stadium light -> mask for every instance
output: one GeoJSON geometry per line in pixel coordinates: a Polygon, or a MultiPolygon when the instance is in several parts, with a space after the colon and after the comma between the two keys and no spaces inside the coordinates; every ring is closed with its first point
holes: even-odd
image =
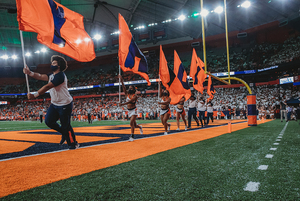
{"type": "MultiPolygon", "coordinates": [[[[117,31],[110,34],[111,35],[116,35],[120,34],[120,31],[117,31]]],[[[136,28],[135,27],[135,29],[136,29],[136,28]]]]}
{"type": "Polygon", "coordinates": [[[194,13],[190,16],[195,17],[196,17],[201,14],[197,12],[194,13]]]}
{"type": "Polygon", "coordinates": [[[11,57],[14,61],[15,59],[16,61],[17,57],[16,55],[12,55],[11,57]]]}
{"type": "Polygon", "coordinates": [[[41,52],[45,53],[47,51],[46,48],[42,48],[41,51],[41,52]]]}
{"type": "Polygon", "coordinates": [[[201,16],[206,17],[209,13],[209,11],[205,9],[203,9],[200,13],[201,16]]]}
{"type": "Polygon", "coordinates": [[[219,6],[215,9],[214,8],[214,12],[219,14],[223,12],[223,7],[219,6]]]}
{"type": "Polygon", "coordinates": [[[99,40],[103,37],[101,35],[97,34],[94,36],[95,41],[96,40],[99,40]]]}
{"type": "Polygon", "coordinates": [[[31,55],[31,53],[27,52],[25,55],[25,56],[30,57],[31,55]]]}
{"type": "Polygon", "coordinates": [[[251,2],[249,1],[245,1],[242,5],[241,3],[241,7],[248,8],[251,6],[251,2]]]}
{"type": "Polygon", "coordinates": [[[64,45],[65,44],[61,43],[59,45],[60,48],[64,47],[64,45]]]}
{"type": "Polygon", "coordinates": [[[41,52],[38,50],[34,53],[39,54],[41,52]]]}
{"type": "Polygon", "coordinates": [[[1,58],[6,60],[10,57],[8,55],[5,55],[1,56],[1,58]]]}
{"type": "Polygon", "coordinates": [[[91,39],[89,38],[84,38],[84,41],[87,42],[91,41],[91,39]]]}
{"type": "Polygon", "coordinates": [[[181,21],[182,21],[186,19],[187,18],[183,15],[181,15],[177,18],[181,21]]]}

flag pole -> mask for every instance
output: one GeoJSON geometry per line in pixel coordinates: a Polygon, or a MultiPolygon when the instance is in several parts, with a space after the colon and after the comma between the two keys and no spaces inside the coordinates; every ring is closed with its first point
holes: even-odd
{"type": "MultiPolygon", "coordinates": [[[[229,51],[228,32],[227,16],[227,13],[226,0],[224,0],[224,9],[225,13],[224,11],[225,19],[225,27],[226,39],[226,43],[227,57],[228,73],[228,77],[230,78],[230,63],[229,51]]],[[[230,79],[228,81],[230,85],[231,82],[230,79]]]]}
{"type": "Polygon", "coordinates": [[[203,50],[204,63],[205,67],[205,73],[207,72],[207,68],[206,53],[206,49],[205,34],[205,28],[204,24],[203,9],[203,0],[200,0],[201,9],[200,13],[201,17],[202,29],[202,34],[203,50]]]}
{"type": "Polygon", "coordinates": [[[161,88],[160,83],[160,76],[159,74],[158,87],[158,102],[160,99],[160,86],[161,88]]]}
{"type": "MultiPolygon", "coordinates": [[[[121,103],[121,78],[119,77],[119,103],[121,103]]],[[[121,69],[119,64],[119,76],[121,75],[121,69]]]]}
{"type": "MultiPolygon", "coordinates": [[[[24,68],[26,68],[25,51],[24,53],[24,44],[22,32],[20,29],[20,36],[21,42],[22,52],[23,60],[24,68]]],[[[27,88],[27,93],[29,94],[30,92],[28,79],[28,75],[26,73],[25,76],[27,88]]]]}

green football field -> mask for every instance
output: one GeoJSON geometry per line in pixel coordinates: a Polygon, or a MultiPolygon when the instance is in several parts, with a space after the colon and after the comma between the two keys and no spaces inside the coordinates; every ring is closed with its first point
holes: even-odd
{"type": "MultiPolygon", "coordinates": [[[[299,122],[292,121],[287,123],[277,120],[251,127],[217,137],[136,160],[71,178],[4,197],[0,200],[300,200],[300,162],[299,158],[300,136],[299,122]]],[[[0,122],[0,131],[48,128],[43,124],[36,122],[0,122]]],[[[92,126],[119,124],[128,124],[129,122],[102,121],[92,124],[92,126]]],[[[72,122],[73,127],[88,126],[87,122],[72,122]]]]}

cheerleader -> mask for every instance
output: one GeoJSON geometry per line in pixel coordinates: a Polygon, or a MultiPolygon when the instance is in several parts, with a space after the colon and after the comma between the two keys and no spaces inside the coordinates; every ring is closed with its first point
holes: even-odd
{"type": "Polygon", "coordinates": [[[162,91],[161,83],[159,81],[160,93],[160,97],[162,100],[162,102],[158,102],[159,105],[161,105],[160,116],[160,118],[165,130],[164,135],[167,135],[171,125],[167,123],[168,120],[171,114],[170,110],[169,105],[171,101],[171,98],[168,96],[170,95],[168,90],[166,90],[162,91]]]}
{"type": "Polygon", "coordinates": [[[137,126],[136,119],[138,114],[137,111],[136,105],[137,99],[136,90],[134,86],[133,85],[129,86],[129,90],[127,91],[123,81],[123,79],[121,75],[119,75],[119,77],[121,81],[123,90],[125,94],[126,100],[126,102],[124,103],[119,103],[120,106],[127,105],[128,113],[128,117],[130,118],[131,134],[130,138],[129,139],[130,142],[134,140],[134,132],[135,128],[139,128],[140,129],[140,133],[143,134],[142,126],[138,125],[137,126]]]}
{"type": "Polygon", "coordinates": [[[184,105],[185,97],[183,96],[178,103],[175,109],[176,109],[176,117],[177,127],[179,127],[175,130],[179,131],[180,129],[180,122],[179,124],[180,116],[181,116],[183,121],[185,125],[185,130],[187,130],[187,125],[185,117],[186,114],[184,109],[184,105]]]}

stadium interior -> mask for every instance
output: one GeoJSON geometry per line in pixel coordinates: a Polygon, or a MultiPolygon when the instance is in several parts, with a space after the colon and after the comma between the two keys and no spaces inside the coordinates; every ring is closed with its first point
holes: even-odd
{"type": "MultiPolygon", "coordinates": [[[[96,58],[89,62],[80,62],[37,42],[37,32],[20,32],[18,23],[16,2],[11,0],[0,0],[0,181],[0,200],[285,200],[299,200],[299,144],[300,94],[300,0],[203,0],[203,10],[200,5],[201,0],[54,0],[62,5],[82,15],[85,30],[93,40],[96,58]],[[60,55],[66,59],[68,67],[65,72],[68,88],[72,98],[64,98],[69,100],[68,131],[64,133],[51,127],[44,121],[51,105],[50,93],[45,93],[33,99],[28,100],[23,56],[30,70],[42,74],[51,74],[51,55],[60,55]],[[136,44],[147,60],[150,85],[140,75],[129,72],[121,72],[126,87],[135,85],[138,99],[122,106],[117,103],[129,101],[131,96],[125,97],[119,82],[119,13],[124,17],[136,44]],[[163,105],[159,97],[160,45],[163,49],[169,68],[174,70],[174,50],[178,54],[185,70],[191,91],[196,94],[196,101],[185,100],[179,113],[177,105],[163,105]],[[215,91],[213,96],[207,92],[213,87],[205,80],[203,95],[195,89],[190,74],[193,49],[202,61],[206,61],[207,71],[214,76],[212,80],[215,91]],[[202,111],[198,109],[202,97],[206,102],[203,124],[197,121],[202,111]],[[229,86],[220,80],[229,76],[239,79],[230,80],[229,86]],[[180,115],[189,121],[189,126],[180,119],[180,115]],[[226,25],[228,25],[228,48],[226,42],[226,25]],[[24,39],[24,52],[22,48],[20,33],[24,39]],[[193,121],[191,113],[192,109],[195,116],[193,121]],[[168,122],[163,122],[166,115],[168,122]]],[[[48,81],[39,81],[29,76],[30,93],[38,92],[48,81]]],[[[47,118],[53,117],[54,126],[58,125],[58,119],[51,113],[47,118]]],[[[64,106],[59,106],[59,111],[66,111],[64,106]]],[[[43,0],[48,4],[51,0],[43,0]]]]}
{"type": "MultiPolygon", "coordinates": [[[[157,79],[159,68],[159,45],[162,45],[169,65],[172,69],[174,60],[173,51],[177,51],[188,75],[189,73],[193,47],[203,61],[202,31],[201,26],[201,16],[199,12],[199,2],[191,0],[166,1],[162,2],[157,0],[141,1],[87,1],[74,1],[62,0],[58,2],[83,15],[85,28],[93,39],[95,47],[96,57],[93,61],[84,63],[65,56],[69,66],[66,72],[68,79],[68,86],[72,89],[71,94],[77,99],[93,96],[96,102],[101,103],[112,95],[111,102],[117,101],[119,89],[117,76],[119,72],[118,53],[118,27],[117,16],[119,12],[125,17],[137,44],[146,57],[148,64],[148,72],[150,79],[157,79]]],[[[300,39],[299,30],[300,19],[299,14],[299,1],[282,2],[277,0],[251,1],[251,7],[242,6],[243,1],[229,0],[227,4],[228,16],[228,29],[230,64],[230,70],[237,77],[247,82],[253,90],[257,92],[257,86],[266,85],[270,90],[277,89],[271,96],[288,99],[299,98],[298,90],[300,54],[299,43],[300,39]],[[280,84],[280,79],[293,77],[293,83],[280,84]],[[289,95],[279,93],[283,89],[289,89],[289,95]]],[[[16,5],[10,1],[1,1],[0,8],[0,27],[1,31],[0,70],[0,100],[13,106],[26,102],[26,87],[24,75],[22,71],[23,65],[20,37],[16,15],[16,5]]],[[[205,28],[207,60],[207,67],[209,72],[219,74],[228,72],[225,35],[224,13],[215,9],[223,3],[215,0],[205,2],[204,7],[208,12],[204,22],[205,28]]],[[[61,54],[53,51],[37,42],[36,33],[24,32],[24,40],[26,63],[32,71],[49,74],[50,57],[54,54],[61,54]]],[[[155,80],[150,87],[144,83],[136,85],[142,96],[156,97],[158,86],[155,80]]],[[[30,91],[36,91],[46,83],[29,78],[30,91]]],[[[142,80],[141,76],[130,73],[124,73],[124,81],[135,81],[142,80]]],[[[238,90],[242,87],[238,81],[232,81],[231,87],[238,90]]],[[[215,86],[223,88],[227,86],[217,80],[213,80],[215,86]]],[[[45,94],[38,101],[44,101],[49,100],[49,94],[45,94]]],[[[222,99],[217,93],[214,101],[222,99]]],[[[248,95],[245,88],[241,97],[248,95]]],[[[7,107],[5,104],[0,107],[7,107]]]]}

